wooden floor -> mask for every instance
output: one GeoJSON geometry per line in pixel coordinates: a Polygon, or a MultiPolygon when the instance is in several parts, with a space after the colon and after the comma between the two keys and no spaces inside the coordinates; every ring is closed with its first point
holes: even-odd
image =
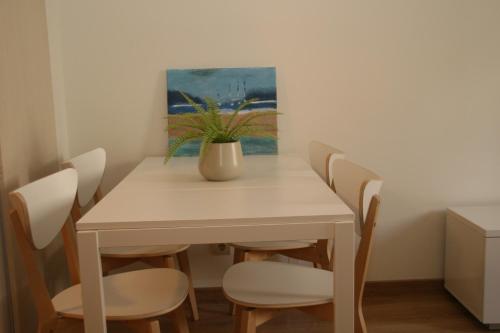
{"type": "MultiPolygon", "coordinates": [[[[458,332],[462,333],[487,332],[486,328],[473,317],[452,297],[439,285],[435,283],[413,283],[410,290],[407,284],[393,284],[389,285],[377,284],[368,286],[366,292],[365,311],[369,333],[433,333],[458,332]]],[[[219,290],[200,290],[198,294],[200,311],[200,321],[195,323],[191,322],[191,333],[215,333],[232,332],[232,318],[227,315],[227,303],[219,290]]],[[[298,311],[291,311],[266,323],[258,328],[258,333],[292,333],[296,332],[319,333],[329,332],[330,324],[326,322],[321,322],[298,311]]]]}
{"type": "MultiPolygon", "coordinates": [[[[428,283],[392,284],[372,284],[368,286],[366,292],[365,311],[369,333],[437,333],[458,332],[463,333],[488,332],[487,328],[481,324],[473,317],[451,296],[442,288],[440,283],[428,283]]],[[[190,333],[232,333],[232,318],[228,313],[228,304],[219,289],[205,289],[197,291],[201,319],[197,322],[190,321],[190,333]]],[[[258,328],[258,333],[293,333],[297,332],[318,333],[324,333],[329,332],[330,323],[318,321],[299,312],[291,311],[270,321],[258,328]]],[[[173,332],[167,320],[162,320],[161,325],[163,333],[173,332]]],[[[110,326],[110,332],[125,332],[123,328],[110,326]]]]}

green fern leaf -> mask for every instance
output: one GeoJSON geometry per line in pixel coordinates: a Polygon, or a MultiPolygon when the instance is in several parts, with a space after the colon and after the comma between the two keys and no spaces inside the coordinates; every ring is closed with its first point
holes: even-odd
{"type": "Polygon", "coordinates": [[[202,133],[198,131],[195,132],[191,131],[193,132],[188,132],[176,138],[174,142],[170,145],[169,146],[167,153],[164,160],[164,163],[167,163],[168,161],[182,145],[191,140],[203,137],[203,133],[202,133]]]}
{"type": "Polygon", "coordinates": [[[226,126],[225,132],[228,134],[229,134],[231,130],[231,126],[233,122],[239,113],[241,111],[253,102],[257,101],[256,97],[245,101],[238,106],[233,113],[227,123],[226,126]]]}

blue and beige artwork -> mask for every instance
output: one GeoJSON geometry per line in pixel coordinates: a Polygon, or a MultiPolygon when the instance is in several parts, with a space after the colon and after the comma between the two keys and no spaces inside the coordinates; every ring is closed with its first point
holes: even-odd
{"type": "MultiPolygon", "coordinates": [[[[239,113],[237,117],[244,117],[248,112],[277,111],[276,84],[276,70],[272,67],[264,68],[226,68],[204,69],[173,69],[167,70],[167,88],[168,120],[169,124],[175,123],[177,115],[196,112],[192,106],[185,100],[181,93],[185,93],[200,105],[205,106],[204,97],[209,97],[216,101],[222,113],[229,115],[242,103],[246,100],[255,99],[251,104],[239,113]]],[[[268,155],[277,153],[277,139],[272,137],[242,137],[241,141],[244,155],[268,155]]],[[[200,141],[190,141],[177,150],[175,156],[195,156],[199,155],[200,141]]],[[[277,119],[276,115],[257,118],[274,128],[272,135],[276,138],[277,119]]],[[[182,132],[169,131],[169,143],[173,142],[182,132]]]]}

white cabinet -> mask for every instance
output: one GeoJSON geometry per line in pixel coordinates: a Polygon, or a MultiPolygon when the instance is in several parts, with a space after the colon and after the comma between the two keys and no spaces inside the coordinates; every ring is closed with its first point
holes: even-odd
{"type": "Polygon", "coordinates": [[[446,229],[445,282],[446,289],[451,293],[483,323],[490,325],[490,328],[500,328],[500,205],[498,206],[466,207],[456,207],[448,209],[446,229]]]}

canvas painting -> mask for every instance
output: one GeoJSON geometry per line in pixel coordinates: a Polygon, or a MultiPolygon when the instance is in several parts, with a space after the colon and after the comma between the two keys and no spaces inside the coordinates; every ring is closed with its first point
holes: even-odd
{"type": "MultiPolygon", "coordinates": [[[[229,115],[242,103],[247,100],[255,100],[238,114],[238,120],[244,119],[250,112],[277,111],[276,80],[276,71],[274,67],[260,67],[258,68],[226,68],[204,69],[167,69],[167,92],[168,120],[169,124],[174,124],[180,114],[197,112],[186,100],[181,94],[185,94],[200,105],[205,106],[204,98],[209,97],[216,101],[224,117],[229,115]]],[[[277,115],[259,117],[259,121],[273,128],[272,137],[242,137],[241,142],[244,155],[264,155],[277,154],[277,115]]],[[[200,147],[200,140],[194,140],[184,145],[178,149],[174,156],[198,156],[200,147]]],[[[175,130],[168,132],[169,143],[173,142],[182,132],[175,130]]]]}

